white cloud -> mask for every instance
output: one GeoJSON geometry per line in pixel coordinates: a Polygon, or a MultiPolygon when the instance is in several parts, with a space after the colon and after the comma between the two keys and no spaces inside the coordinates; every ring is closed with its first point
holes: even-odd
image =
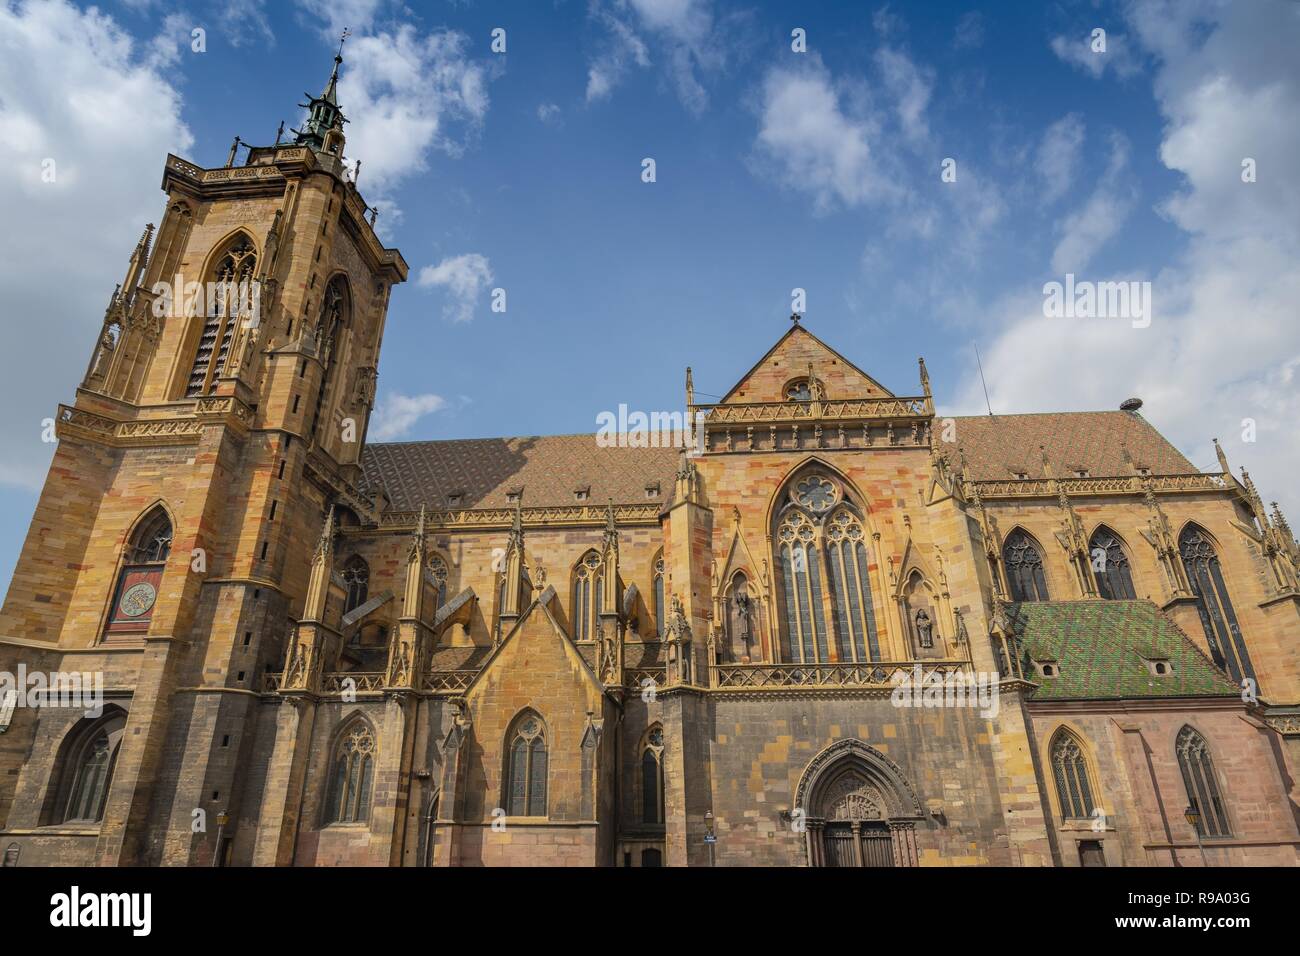
{"type": "Polygon", "coordinates": [[[259,41],[274,45],[275,37],[268,20],[264,6],[264,0],[223,0],[217,19],[217,31],[221,39],[235,47],[259,41]]]}
{"type": "Polygon", "coordinates": [[[561,109],[557,104],[551,103],[541,103],[537,108],[537,116],[540,121],[547,125],[557,125],[561,123],[561,109]]]}
{"type": "Polygon", "coordinates": [[[708,0],[591,0],[589,16],[606,30],[598,55],[589,64],[586,97],[588,103],[607,98],[632,67],[646,68],[651,65],[650,43],[657,47],[668,78],[683,105],[697,116],[708,107],[708,94],[699,78],[699,74],[720,69],[725,61],[725,31],[715,29],[715,19],[708,0]]]}
{"type": "Polygon", "coordinates": [[[57,402],[70,400],[94,345],[108,298],[148,218],[157,222],[164,208],[156,174],[168,152],[185,153],[194,142],[180,115],[180,96],[156,67],[153,49],[135,42],[114,20],[93,8],[82,11],[61,0],[42,0],[17,7],[0,3],[0,170],[0,203],[7,227],[0,231],[0,297],[10,324],[21,323],[21,340],[0,352],[0,440],[6,452],[0,462],[0,482],[36,487],[42,482],[52,446],[40,442],[41,420],[55,415],[57,402]],[[42,163],[54,160],[55,182],[42,181],[42,163]]]}
{"type": "Polygon", "coordinates": [[[380,397],[370,423],[367,438],[376,441],[391,441],[406,435],[420,419],[445,407],[447,402],[440,396],[430,393],[409,396],[398,393],[386,393],[380,397]]]}
{"type": "Polygon", "coordinates": [[[876,54],[875,61],[887,88],[892,95],[902,132],[913,145],[921,144],[929,138],[929,130],[925,115],[933,88],[933,70],[919,68],[907,55],[896,49],[882,48],[876,54]]]}
{"type": "Polygon", "coordinates": [[[350,122],[346,128],[348,157],[363,161],[361,185],[383,197],[400,181],[427,169],[429,154],[435,150],[458,156],[479,129],[489,108],[486,67],[468,58],[469,40],[464,34],[448,30],[421,35],[411,24],[404,24],[391,30],[349,39],[339,85],[339,100],[350,122]]]}
{"type": "Polygon", "coordinates": [[[1134,190],[1125,180],[1124,174],[1128,160],[1128,144],[1118,133],[1111,136],[1111,152],[1107,167],[1096,188],[1083,205],[1066,216],[1057,227],[1061,237],[1053,253],[1051,267],[1057,274],[1082,272],[1101,248],[1118,234],[1134,204],[1134,190]]]}
{"type": "MultiPolygon", "coordinates": [[[[1239,5],[1172,4],[1143,0],[1127,13],[1136,38],[1158,61],[1153,87],[1166,124],[1160,157],[1184,182],[1163,206],[1168,218],[1185,233],[1186,250],[1153,280],[1154,314],[1150,328],[1134,330],[1128,322],[1101,320],[1045,320],[1041,313],[1041,296],[1028,292],[1001,304],[1008,319],[984,359],[995,411],[1114,408],[1133,393],[1145,399],[1144,413],[1202,468],[1217,468],[1210,439],[1218,436],[1234,465],[1247,465],[1266,500],[1279,499],[1294,519],[1300,506],[1293,476],[1300,471],[1300,445],[1295,438],[1300,412],[1300,321],[1300,195],[1291,172],[1300,149],[1300,126],[1285,119],[1300,114],[1300,7],[1286,3],[1239,5]],[[1261,174],[1257,183],[1242,183],[1240,162],[1245,155],[1256,158],[1261,174]],[[1258,441],[1242,442],[1244,419],[1257,422],[1258,441]]],[[[983,407],[977,376],[965,379],[960,404],[969,410],[983,407]]]]}
{"type": "Polygon", "coordinates": [[[837,202],[853,206],[890,197],[898,191],[891,179],[881,170],[871,144],[880,123],[865,110],[850,116],[827,71],[813,54],[801,65],[775,67],[768,72],[762,86],[756,156],[770,166],[776,178],[788,186],[812,194],[819,208],[828,208],[837,202]]]}
{"type": "Polygon", "coordinates": [[[420,271],[417,282],[422,287],[438,287],[446,290],[447,300],[443,307],[443,317],[455,322],[467,322],[472,319],[478,298],[493,280],[493,276],[488,259],[480,254],[472,253],[443,259],[437,266],[426,266],[420,271]]]}
{"type": "Polygon", "coordinates": [[[1127,77],[1139,71],[1139,66],[1133,54],[1129,39],[1125,36],[1107,31],[1104,51],[1095,50],[1090,28],[1086,35],[1079,37],[1056,36],[1049,42],[1053,53],[1064,62],[1085,72],[1098,79],[1109,69],[1120,77],[1127,77]]]}
{"type": "Polygon", "coordinates": [[[336,40],[345,28],[356,35],[369,30],[385,0],[296,0],[297,4],[312,21],[319,24],[321,32],[327,39],[336,40]]]}
{"type": "Polygon", "coordinates": [[[1063,196],[1073,184],[1085,133],[1085,125],[1078,113],[1071,113],[1049,126],[1036,152],[1034,161],[1035,169],[1043,183],[1042,201],[1044,205],[1050,205],[1063,196]]]}

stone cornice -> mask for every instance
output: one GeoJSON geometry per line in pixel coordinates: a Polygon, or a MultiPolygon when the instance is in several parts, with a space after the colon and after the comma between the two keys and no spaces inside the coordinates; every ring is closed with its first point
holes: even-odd
{"type": "Polygon", "coordinates": [[[248,406],[234,396],[213,396],[198,399],[189,406],[189,414],[182,417],[117,419],[82,408],[60,404],[55,433],[61,438],[72,437],[114,447],[144,447],[197,444],[206,425],[227,425],[246,432],[252,420],[252,413],[248,406]]]}

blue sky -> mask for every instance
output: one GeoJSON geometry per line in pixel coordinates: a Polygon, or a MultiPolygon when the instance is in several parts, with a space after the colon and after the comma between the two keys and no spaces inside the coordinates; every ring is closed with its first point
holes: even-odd
{"type": "Polygon", "coordinates": [[[281,120],[296,126],[303,92],[323,86],[341,27],[350,26],[340,94],[362,195],[380,207],[380,234],[412,264],[410,283],[394,291],[381,362],[376,433],[399,440],[592,431],[602,409],[680,409],[687,364],[701,398],[722,394],[788,326],[792,288],[807,289],[806,326],[898,393],[917,392],[916,356],[925,355],[942,411],[983,411],[972,343],[980,343],[995,412],[1113,408],[1132,394],[1146,400],[1145,414],[1200,467],[1213,469],[1212,436],[1295,516],[1296,445],[1300,199],[1297,194],[1300,4],[1278,2],[905,4],[729,3],[707,0],[397,4],[379,0],[201,3],[131,0],[89,8],[62,0],[0,1],[0,200],[34,230],[1,238],[0,290],[16,307],[4,322],[39,314],[29,350],[0,358],[0,435],[13,453],[0,467],[0,580],[9,578],[50,456],[39,422],[73,396],[108,296],[143,225],[162,214],[158,178],[168,149],[206,166],[222,165],[233,136],[270,143],[281,120]],[[1042,285],[1070,272],[1085,280],[1151,280],[1154,321],[1144,330],[1114,319],[1054,320],[1042,316],[1042,285]],[[56,190],[35,185],[31,171],[51,155],[69,172],[56,190]],[[1242,157],[1258,161],[1258,182],[1241,182],[1242,157]],[[506,313],[489,310],[491,289],[506,290],[506,313]],[[493,29],[505,29],[506,53],[491,52],[493,29]],[[956,182],[941,181],[943,159],[956,159],[956,182]],[[791,50],[793,29],[805,30],[807,52],[791,50]],[[656,182],[641,181],[645,157],[656,161],[656,182]],[[1094,29],[1106,30],[1106,51],[1089,48],[1094,29]],[[205,30],[206,51],[191,51],[194,28],[205,30]]]}

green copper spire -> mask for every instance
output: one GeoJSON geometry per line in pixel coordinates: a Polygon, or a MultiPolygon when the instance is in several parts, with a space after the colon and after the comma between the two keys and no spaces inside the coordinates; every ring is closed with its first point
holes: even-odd
{"type": "Polygon", "coordinates": [[[333,69],[326,87],[317,98],[307,94],[308,102],[298,106],[309,110],[308,119],[301,130],[294,130],[296,144],[308,145],[317,150],[324,150],[327,137],[331,130],[341,131],[346,120],[338,104],[337,91],[339,69],[343,61],[342,54],[343,43],[351,34],[346,28],[340,38],[339,49],[335,56],[333,69]]]}

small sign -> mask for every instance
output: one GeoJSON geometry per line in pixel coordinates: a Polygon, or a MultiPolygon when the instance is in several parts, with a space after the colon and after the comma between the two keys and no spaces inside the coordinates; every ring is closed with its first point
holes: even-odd
{"type": "Polygon", "coordinates": [[[717,837],[713,834],[706,834],[705,839],[705,844],[713,844],[717,842],[717,837]]]}

